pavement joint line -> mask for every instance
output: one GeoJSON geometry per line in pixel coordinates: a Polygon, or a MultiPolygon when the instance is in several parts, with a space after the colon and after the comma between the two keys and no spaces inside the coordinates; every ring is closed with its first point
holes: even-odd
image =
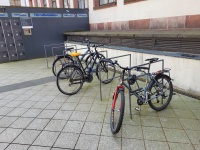
{"type": "Polygon", "coordinates": [[[39,85],[49,83],[49,82],[53,82],[55,81],[55,77],[53,76],[48,76],[50,77],[46,77],[38,79],[26,81],[18,83],[6,85],[4,86],[0,86],[0,93],[11,91],[20,89],[30,87],[39,85]]]}

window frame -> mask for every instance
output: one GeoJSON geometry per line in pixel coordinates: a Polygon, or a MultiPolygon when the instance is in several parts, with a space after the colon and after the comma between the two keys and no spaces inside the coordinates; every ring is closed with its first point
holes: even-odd
{"type": "Polygon", "coordinates": [[[21,6],[21,0],[9,0],[10,4],[10,6],[21,6]],[[20,4],[17,4],[18,3],[20,4]]]}
{"type": "Polygon", "coordinates": [[[108,1],[107,3],[103,4],[101,4],[101,0],[99,0],[99,6],[107,5],[115,2],[117,0],[113,0],[112,1],[113,2],[108,2],[110,1],[112,0],[108,0],[106,1],[108,1]]]}
{"type": "Polygon", "coordinates": [[[93,0],[93,6],[94,4],[93,9],[96,10],[103,9],[117,6],[117,0],[114,0],[113,2],[101,5],[100,4],[100,0],[93,0]]]}
{"type": "Polygon", "coordinates": [[[129,4],[138,2],[145,1],[143,0],[124,0],[124,4],[129,4]]]}
{"type": "Polygon", "coordinates": [[[57,8],[57,4],[56,0],[52,0],[51,2],[52,6],[52,8],[56,8],[57,8]],[[55,3],[55,7],[54,6],[55,3]]]}

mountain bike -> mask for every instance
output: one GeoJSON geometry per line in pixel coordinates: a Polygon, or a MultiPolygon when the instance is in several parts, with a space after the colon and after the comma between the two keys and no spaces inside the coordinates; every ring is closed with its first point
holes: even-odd
{"type": "Polygon", "coordinates": [[[152,63],[157,63],[155,62],[163,61],[164,63],[164,60],[158,60],[158,58],[151,58],[145,60],[149,62],[148,63],[131,67],[123,67],[119,65],[117,61],[113,62],[111,61],[113,60],[103,60],[100,62],[108,62],[112,64],[117,66],[122,69],[122,72],[120,78],[120,85],[118,85],[113,95],[112,105],[111,109],[110,122],[111,132],[114,134],[118,133],[121,127],[123,120],[125,105],[125,96],[124,92],[126,87],[129,90],[130,96],[134,95],[137,99],[138,108],[137,106],[135,110],[140,110],[141,105],[145,104],[143,103],[148,103],[151,108],[157,111],[160,111],[166,108],[169,104],[172,98],[173,92],[173,87],[170,76],[170,69],[163,69],[156,72],[150,73],[150,67],[152,63]],[[138,80],[142,78],[142,77],[146,77],[145,82],[146,80],[146,84],[145,87],[141,88],[138,83],[138,80]],[[139,75],[131,74],[131,70],[137,71],[142,73],[139,75]],[[133,89],[131,86],[136,83],[136,89],[133,89]]]}
{"type": "MultiPolygon", "coordinates": [[[[87,62],[84,67],[79,58],[81,55],[81,53],[80,52],[70,53],[70,56],[74,59],[72,60],[76,60],[76,63],[72,64],[68,64],[66,65],[58,72],[57,77],[57,86],[60,91],[61,92],[66,95],[72,95],[77,93],[82,87],[84,82],[92,82],[93,78],[93,73],[96,72],[97,77],[100,81],[99,74],[99,69],[95,69],[95,64],[101,60],[106,58],[98,52],[97,49],[100,45],[101,46],[103,45],[95,44],[93,46],[95,51],[89,55],[88,60],[87,58],[87,62]]],[[[113,65],[108,65],[105,63],[101,63],[101,68],[103,68],[101,71],[105,73],[107,78],[107,80],[101,83],[110,83],[113,79],[115,75],[115,66],[113,65]]]]}

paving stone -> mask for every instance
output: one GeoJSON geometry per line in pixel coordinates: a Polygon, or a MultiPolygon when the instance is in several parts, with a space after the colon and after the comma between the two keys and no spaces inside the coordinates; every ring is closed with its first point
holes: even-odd
{"type": "Polygon", "coordinates": [[[27,128],[28,129],[42,130],[43,130],[50,120],[51,119],[37,119],[37,118],[33,120],[27,128]]]}
{"type": "Polygon", "coordinates": [[[26,108],[30,108],[34,105],[35,105],[36,102],[32,101],[26,101],[24,102],[20,105],[17,107],[26,108]]]}
{"type": "Polygon", "coordinates": [[[96,123],[90,122],[86,122],[84,125],[82,132],[84,134],[89,134],[100,135],[102,128],[102,123],[96,123]]]}
{"type": "Polygon", "coordinates": [[[141,126],[135,126],[127,125],[123,125],[121,129],[122,131],[122,137],[127,138],[131,138],[142,139],[143,138],[142,135],[142,130],[141,126]]]}
{"type": "Polygon", "coordinates": [[[53,131],[61,131],[65,125],[67,121],[63,120],[51,120],[45,128],[44,130],[53,131]]]}
{"type": "Polygon", "coordinates": [[[143,129],[144,139],[151,140],[162,141],[166,141],[166,139],[163,131],[162,128],[148,127],[143,127],[143,129]]]}
{"type": "Polygon", "coordinates": [[[28,94],[24,95],[21,95],[14,100],[18,101],[24,101],[29,99],[32,95],[26,95],[28,94]]]}
{"type": "Polygon", "coordinates": [[[195,119],[196,118],[192,113],[190,110],[184,110],[178,109],[174,109],[174,111],[178,118],[183,119],[195,119]]]}
{"type": "Polygon", "coordinates": [[[90,111],[95,112],[103,112],[103,114],[106,110],[106,105],[93,104],[90,111]]]}
{"type": "Polygon", "coordinates": [[[146,150],[169,150],[169,147],[167,142],[153,141],[145,140],[145,142],[146,150]]]}
{"type": "MultiPolygon", "coordinates": [[[[84,104],[88,103],[92,104],[94,102],[94,98],[89,96],[85,96],[81,97],[81,98],[79,102],[80,103],[84,103],[84,104]]],[[[67,101],[68,101],[68,100],[67,99],[67,101]]]]}
{"type": "Polygon", "coordinates": [[[190,142],[185,132],[183,131],[185,130],[173,129],[168,129],[164,128],[164,132],[168,142],[172,142],[185,143],[190,143],[190,142]]]}
{"type": "Polygon", "coordinates": [[[39,115],[41,113],[42,109],[30,109],[21,116],[23,117],[35,117],[39,115]]]}
{"type": "Polygon", "coordinates": [[[0,127],[9,127],[16,119],[17,121],[17,117],[5,117],[1,119],[0,122],[0,127]]]}
{"type": "Polygon", "coordinates": [[[20,118],[16,120],[10,127],[15,128],[25,128],[30,124],[33,119],[34,118],[20,118]]]}
{"type": "Polygon", "coordinates": [[[29,101],[33,101],[37,102],[41,100],[44,96],[42,95],[35,95],[33,96],[28,99],[29,101]]]}
{"type": "Polygon", "coordinates": [[[140,125],[141,125],[141,116],[137,115],[133,115],[132,118],[133,119],[130,119],[130,115],[128,114],[124,114],[124,116],[122,124],[131,125],[137,125],[135,126],[140,125]]]}
{"type": "Polygon", "coordinates": [[[88,115],[88,112],[74,111],[70,117],[69,121],[70,120],[83,121],[85,121],[88,115]]]}
{"type": "Polygon", "coordinates": [[[196,130],[200,131],[200,121],[192,119],[180,119],[181,124],[182,124],[184,129],[187,129],[196,130]]]}
{"type": "Polygon", "coordinates": [[[36,103],[32,108],[44,109],[47,105],[49,105],[50,102],[44,102],[40,101],[36,103]]]}
{"type": "Polygon", "coordinates": [[[0,143],[0,149],[3,150],[10,144],[7,143],[0,143]]]}
{"type": "Polygon", "coordinates": [[[105,124],[104,122],[101,134],[101,136],[109,136],[113,137],[113,136],[117,137],[121,137],[121,132],[122,134],[121,130],[122,131],[121,129],[117,134],[112,134],[110,126],[110,124],[105,124]]]}
{"type": "Polygon", "coordinates": [[[63,104],[64,103],[56,102],[52,102],[44,109],[53,109],[57,110],[60,109],[60,108],[63,104]]]}
{"type": "Polygon", "coordinates": [[[179,129],[183,129],[181,124],[179,120],[180,119],[174,118],[169,118],[164,117],[160,118],[160,120],[162,127],[166,128],[179,129]]]}
{"type": "Polygon", "coordinates": [[[4,99],[13,100],[17,98],[18,97],[20,96],[17,94],[11,94],[5,97],[4,98],[4,99]]]}
{"type": "Polygon", "coordinates": [[[15,144],[11,144],[5,149],[8,150],[27,150],[29,146],[30,145],[23,145],[15,144]]]}
{"type": "Polygon", "coordinates": [[[36,117],[39,118],[44,118],[48,119],[53,118],[54,115],[56,114],[57,110],[44,110],[36,117]]]}
{"type": "Polygon", "coordinates": [[[170,103],[170,104],[173,109],[179,109],[184,110],[189,109],[188,106],[184,103],[186,102],[180,101],[173,101],[173,99],[170,103]]]}
{"type": "Polygon", "coordinates": [[[147,116],[143,116],[141,117],[142,123],[142,125],[145,126],[157,127],[161,127],[160,121],[159,121],[158,117],[147,116]]]}
{"type": "Polygon", "coordinates": [[[16,108],[8,114],[6,115],[9,116],[20,116],[24,114],[28,109],[24,108],[16,108]]]}
{"type": "Polygon", "coordinates": [[[53,147],[66,148],[74,149],[74,148],[79,136],[79,134],[71,133],[61,133],[54,145],[53,147]]]}
{"type": "Polygon", "coordinates": [[[57,119],[68,120],[70,117],[72,113],[72,111],[58,111],[53,118],[53,119],[57,119]]]}
{"type": "MultiPolygon", "coordinates": [[[[139,115],[143,116],[148,116],[157,117],[158,116],[157,113],[158,115],[157,111],[154,110],[148,106],[144,105],[142,107],[142,111],[139,111],[139,112],[135,110],[132,111],[133,113],[134,111],[138,114],[137,115],[141,114],[139,115]]],[[[127,113],[129,114],[129,109],[125,109],[128,111],[127,113]]],[[[128,106],[127,108],[129,108],[128,106]]]]}
{"type": "Polygon", "coordinates": [[[0,142],[3,142],[10,143],[24,130],[20,129],[16,129],[8,128],[7,129],[3,131],[0,135],[0,142]]]}
{"type": "Polygon", "coordinates": [[[109,137],[101,136],[100,139],[98,150],[120,150],[121,148],[121,138],[111,137],[109,137]]]}
{"type": "Polygon", "coordinates": [[[190,144],[176,143],[169,143],[170,149],[175,150],[194,150],[193,146],[190,144]]]}
{"type": "Polygon", "coordinates": [[[200,115],[200,110],[192,109],[194,110],[191,110],[195,117],[200,120],[200,116],[199,113],[200,115]]]}
{"type": "Polygon", "coordinates": [[[184,103],[189,107],[189,109],[194,110],[199,110],[199,106],[200,104],[199,100],[195,100],[197,101],[192,101],[194,102],[190,101],[184,103]]]}
{"type": "Polygon", "coordinates": [[[82,127],[83,129],[84,122],[76,121],[68,121],[64,128],[62,132],[68,132],[77,133],[81,133],[82,127]]]}
{"type": "Polygon", "coordinates": [[[36,146],[32,146],[27,150],[50,150],[52,148],[50,147],[44,147],[36,146]]]}
{"type": "Polygon", "coordinates": [[[79,149],[92,150],[97,149],[99,140],[100,137],[95,135],[87,135],[81,134],[76,145],[75,149],[79,149]]]}
{"type": "Polygon", "coordinates": [[[75,109],[77,105],[77,103],[64,103],[62,107],[59,109],[64,110],[75,110],[75,109]]]}
{"type": "Polygon", "coordinates": [[[164,109],[164,110],[157,112],[158,116],[160,117],[164,117],[175,118],[176,116],[176,115],[173,110],[174,109],[164,109]]]}
{"type": "MultiPolygon", "coordinates": [[[[57,102],[63,102],[64,103],[68,98],[68,96],[64,95],[60,95],[56,96],[56,98],[52,101],[57,102]]],[[[74,96],[74,95],[73,94],[73,96],[74,96]]]]}
{"type": "Polygon", "coordinates": [[[193,145],[195,149],[196,150],[200,150],[200,144],[198,145],[193,145]]]}
{"type": "Polygon", "coordinates": [[[75,109],[77,111],[90,111],[90,109],[92,105],[93,104],[87,104],[79,103],[75,109]]]}
{"type": "Polygon", "coordinates": [[[48,96],[44,96],[40,101],[46,101],[50,102],[54,100],[56,96],[52,96],[46,95],[48,96]]]}
{"type": "Polygon", "coordinates": [[[137,150],[145,150],[144,141],[143,140],[133,139],[129,139],[123,138],[122,141],[122,149],[125,150],[132,150],[130,149],[134,150],[132,149],[137,150]]]}
{"type": "Polygon", "coordinates": [[[14,107],[14,108],[18,106],[24,102],[22,101],[12,101],[6,105],[4,106],[9,107],[14,107]]]}
{"type": "Polygon", "coordinates": [[[51,147],[56,140],[59,134],[59,132],[52,132],[46,131],[42,131],[41,133],[34,142],[33,145],[48,146],[50,146],[51,147]]]}
{"type": "Polygon", "coordinates": [[[14,109],[14,108],[5,107],[1,107],[0,110],[0,115],[6,115],[14,109]]]}
{"type": "Polygon", "coordinates": [[[87,121],[96,122],[103,122],[104,121],[104,117],[105,113],[104,113],[90,112],[87,118],[87,121]]]}
{"type": "Polygon", "coordinates": [[[192,144],[200,144],[200,131],[186,130],[185,130],[187,135],[188,135],[189,138],[192,144]]]}
{"type": "Polygon", "coordinates": [[[40,131],[32,130],[24,130],[14,141],[13,143],[26,144],[30,144],[31,145],[36,138],[40,133],[40,131]]]}

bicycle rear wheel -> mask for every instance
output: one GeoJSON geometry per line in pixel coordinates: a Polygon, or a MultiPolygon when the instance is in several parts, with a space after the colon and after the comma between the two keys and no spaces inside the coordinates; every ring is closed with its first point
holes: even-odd
{"type": "Polygon", "coordinates": [[[117,134],[119,131],[121,127],[123,120],[125,105],[125,100],[124,91],[119,90],[114,94],[113,98],[111,111],[110,122],[111,131],[113,134],[117,134]]]}
{"type": "Polygon", "coordinates": [[[169,104],[172,98],[173,92],[173,86],[171,80],[168,76],[164,75],[160,75],[154,79],[157,81],[152,82],[149,87],[150,97],[156,97],[148,102],[151,108],[157,111],[160,111],[166,108],[169,104]]]}
{"type": "Polygon", "coordinates": [[[66,95],[71,95],[75,94],[82,88],[84,80],[83,74],[80,68],[74,65],[68,65],[66,66],[59,71],[57,77],[57,86],[60,91],[61,92],[66,95]]]}
{"type": "Polygon", "coordinates": [[[109,83],[114,79],[116,71],[115,67],[116,66],[111,63],[112,62],[106,61],[102,61],[98,66],[97,64],[96,73],[97,77],[102,83],[107,84],[109,83]]]}
{"type": "Polygon", "coordinates": [[[66,55],[67,56],[60,56],[53,62],[52,67],[52,71],[55,77],[56,75],[57,77],[57,74],[60,70],[61,69],[65,66],[63,65],[69,64],[73,64],[73,60],[70,56],[66,55]]]}

